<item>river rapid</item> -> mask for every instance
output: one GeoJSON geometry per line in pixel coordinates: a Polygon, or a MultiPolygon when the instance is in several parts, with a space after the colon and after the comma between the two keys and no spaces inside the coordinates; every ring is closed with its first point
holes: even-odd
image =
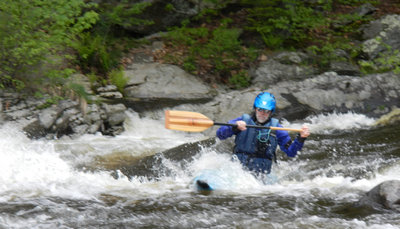
{"type": "Polygon", "coordinates": [[[201,147],[198,151],[180,155],[180,160],[172,160],[164,156],[161,152],[183,144],[208,139],[203,133],[188,133],[164,129],[163,110],[156,115],[143,117],[132,111],[127,111],[128,119],[125,123],[125,132],[118,136],[86,135],[78,139],[30,140],[14,124],[8,123],[0,127],[0,228],[336,228],[400,228],[400,214],[392,210],[360,207],[355,204],[365,193],[381,182],[400,178],[400,127],[373,127],[374,120],[363,115],[351,113],[341,114],[334,113],[309,117],[300,123],[283,121],[283,126],[299,128],[303,123],[309,124],[312,134],[299,155],[293,159],[285,157],[283,152],[278,151],[278,164],[273,165],[273,174],[278,181],[268,185],[256,179],[231,158],[230,151],[218,146],[223,143],[217,140],[211,147],[201,147]],[[206,169],[218,170],[232,181],[225,188],[210,194],[198,193],[190,182],[195,175],[206,169]],[[146,157],[150,158],[139,175],[123,173],[123,169],[146,157]]]}

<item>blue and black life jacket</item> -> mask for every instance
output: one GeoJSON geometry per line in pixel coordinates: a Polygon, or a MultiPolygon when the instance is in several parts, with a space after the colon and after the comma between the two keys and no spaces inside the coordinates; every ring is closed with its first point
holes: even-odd
{"type": "MultiPolygon", "coordinates": [[[[277,159],[275,157],[275,152],[277,148],[278,144],[276,133],[270,129],[247,128],[246,130],[238,133],[235,140],[235,145],[234,153],[243,153],[247,154],[251,157],[266,158],[272,161],[277,159]]],[[[242,117],[243,121],[245,121],[247,125],[256,125],[256,124],[249,114],[244,114],[242,117]]],[[[276,127],[279,123],[279,119],[271,118],[268,123],[265,123],[264,126],[271,126],[276,127]]]]}

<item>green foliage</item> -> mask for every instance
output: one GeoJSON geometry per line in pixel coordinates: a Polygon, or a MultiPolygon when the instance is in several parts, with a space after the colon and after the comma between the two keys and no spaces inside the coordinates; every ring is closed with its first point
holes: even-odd
{"type": "MultiPolygon", "coordinates": [[[[316,65],[322,70],[327,70],[332,61],[351,61],[356,63],[357,59],[361,52],[360,46],[353,44],[350,39],[356,39],[360,37],[360,31],[359,26],[373,19],[371,15],[367,15],[361,16],[355,13],[351,13],[333,12],[341,6],[349,6],[347,8],[353,7],[366,3],[378,4],[379,1],[364,0],[360,1],[352,0],[346,0],[334,1],[330,0],[308,1],[284,0],[243,0],[240,2],[252,5],[253,9],[249,10],[249,24],[248,29],[259,33],[267,47],[273,49],[295,49],[304,48],[310,53],[314,54],[314,65],[316,65]],[[350,54],[349,59],[336,55],[336,50],[343,50],[350,54]]],[[[389,70],[388,65],[383,63],[397,63],[397,55],[393,55],[382,57],[382,60],[370,61],[360,61],[358,62],[361,67],[363,72],[380,71],[389,70]]]]}
{"type": "Polygon", "coordinates": [[[104,73],[108,72],[114,67],[118,66],[120,57],[121,57],[122,53],[115,48],[111,48],[113,43],[111,39],[106,40],[106,37],[91,33],[87,32],[80,35],[80,41],[75,43],[73,46],[76,51],[77,51],[79,63],[82,69],[88,72],[95,70],[99,72],[104,73]]]}
{"type": "Polygon", "coordinates": [[[209,32],[207,28],[201,28],[203,27],[197,28],[188,28],[184,26],[184,27],[180,28],[176,28],[168,33],[167,37],[174,45],[178,46],[183,44],[189,46],[196,44],[200,40],[207,39],[209,32]]]}
{"type": "Polygon", "coordinates": [[[241,44],[238,38],[241,32],[237,29],[230,29],[223,26],[216,29],[212,32],[212,36],[208,43],[204,45],[201,49],[198,49],[198,53],[201,57],[209,60],[213,62],[215,66],[217,71],[222,71],[231,69],[236,64],[235,61],[236,54],[240,52],[241,48],[241,44]]]}
{"type": "Polygon", "coordinates": [[[166,11],[174,11],[175,9],[175,7],[170,3],[166,5],[165,8],[166,11]]]}
{"type": "Polygon", "coordinates": [[[338,61],[349,61],[349,60],[342,56],[338,56],[335,51],[340,50],[346,51],[346,53],[352,53],[354,52],[359,53],[359,47],[353,45],[347,42],[339,41],[331,43],[327,42],[320,46],[313,45],[306,48],[307,51],[314,56],[313,60],[316,62],[312,63],[317,66],[321,69],[326,71],[329,67],[330,62],[338,61]]]}
{"type": "Polygon", "coordinates": [[[129,47],[128,41],[122,38],[118,38],[117,27],[126,27],[140,25],[148,25],[155,22],[139,18],[141,13],[152,4],[147,2],[132,4],[125,0],[123,0],[116,5],[109,3],[103,3],[98,9],[100,20],[96,23],[91,31],[80,34],[73,47],[77,53],[77,62],[83,71],[88,74],[92,73],[106,77],[108,73],[120,65],[120,60],[125,50],[129,47]]]}
{"type": "Polygon", "coordinates": [[[60,56],[66,59],[71,57],[65,53],[66,49],[72,45],[75,36],[82,32],[83,30],[88,29],[98,20],[98,15],[93,11],[87,10],[91,5],[87,4],[82,0],[49,0],[45,1],[39,0],[2,0],[0,3],[0,45],[1,49],[0,54],[0,85],[3,87],[11,87],[22,89],[25,83],[44,82],[46,77],[54,77],[62,74],[55,74],[53,70],[50,75],[45,75],[43,79],[36,81],[28,78],[34,73],[41,75],[48,72],[40,73],[39,71],[41,65],[51,65],[55,56],[60,56]]]}
{"type": "Polygon", "coordinates": [[[98,30],[96,31],[103,34],[108,33],[110,29],[114,26],[118,26],[127,27],[135,25],[149,25],[154,23],[153,21],[142,19],[138,17],[147,7],[152,4],[148,2],[145,2],[133,4],[126,0],[122,0],[115,5],[114,3],[106,3],[100,7],[101,11],[100,12],[100,18],[102,19],[97,25],[97,29],[102,29],[102,31],[98,30]]]}
{"type": "Polygon", "coordinates": [[[378,57],[373,59],[369,61],[365,60],[361,60],[358,62],[361,67],[361,71],[365,74],[372,73],[380,73],[385,72],[392,71],[396,74],[400,74],[400,51],[398,50],[389,50],[391,51],[387,52],[380,53],[378,57]]]}
{"type": "Polygon", "coordinates": [[[52,96],[49,98],[47,98],[45,103],[41,105],[37,106],[37,109],[44,109],[50,107],[51,105],[58,104],[58,102],[64,99],[63,97],[59,96],[52,96]]]}
{"type": "Polygon", "coordinates": [[[377,2],[368,0],[362,1],[349,0],[335,1],[328,0],[310,1],[284,0],[243,0],[240,2],[249,4],[253,6],[249,11],[249,26],[246,28],[251,31],[255,31],[259,33],[267,47],[273,49],[291,49],[304,48],[311,44],[325,45],[338,37],[348,36],[348,34],[356,34],[357,28],[363,23],[371,19],[370,16],[363,16],[353,13],[345,14],[341,13],[335,14],[333,11],[334,5],[346,5],[353,7],[368,2],[377,2]]]}
{"type": "Polygon", "coordinates": [[[0,89],[4,89],[8,87],[18,89],[16,90],[21,90],[25,88],[25,84],[23,81],[16,79],[12,78],[11,76],[6,74],[0,69],[0,89]]]}
{"type": "Polygon", "coordinates": [[[399,74],[400,72],[400,51],[396,49],[394,49],[389,45],[383,42],[381,38],[376,38],[376,40],[381,46],[385,48],[385,50],[382,50],[374,59],[370,60],[363,60],[357,61],[361,68],[361,70],[364,74],[373,73],[380,73],[385,72],[392,71],[397,74],[399,74]]]}
{"type": "Polygon", "coordinates": [[[229,78],[229,82],[235,89],[244,88],[250,86],[250,78],[247,71],[245,70],[241,70],[237,73],[235,73],[229,78]]]}
{"type": "Polygon", "coordinates": [[[87,76],[90,83],[91,84],[93,85],[94,84],[99,81],[99,77],[94,73],[92,72],[85,75],[87,76]]]}
{"type": "MultiPolygon", "coordinates": [[[[212,81],[216,80],[229,84],[235,88],[247,87],[250,83],[248,73],[241,69],[248,69],[250,63],[256,59],[259,50],[243,46],[240,36],[249,30],[259,33],[267,48],[275,50],[304,48],[317,57],[314,65],[326,70],[332,61],[343,61],[342,57],[335,55],[336,50],[340,49],[352,54],[350,61],[357,62],[364,73],[391,71],[400,73],[400,55],[398,50],[393,50],[389,47],[374,60],[356,60],[361,52],[359,47],[349,42],[351,37],[357,38],[360,25],[371,20],[371,16],[360,16],[356,14],[335,13],[334,10],[346,5],[353,8],[364,3],[380,4],[380,1],[366,0],[318,0],[308,1],[286,0],[243,0],[235,2],[247,8],[237,15],[244,16],[243,12],[248,13],[247,27],[242,32],[234,22],[240,21],[217,9],[233,2],[229,0],[201,0],[206,5],[212,5],[217,7],[205,9],[190,20],[183,21],[182,26],[169,31],[166,37],[168,46],[172,50],[164,57],[168,62],[181,65],[186,70],[212,81]]],[[[20,90],[29,86],[43,88],[51,85],[56,88],[60,85],[80,96],[86,96],[78,85],[68,84],[68,76],[72,74],[71,63],[79,65],[79,69],[88,75],[92,83],[97,82],[104,85],[110,82],[116,85],[121,92],[127,82],[119,68],[123,54],[134,45],[133,39],[124,34],[121,29],[134,26],[149,25],[155,22],[143,19],[141,14],[152,4],[147,1],[136,3],[126,0],[119,0],[117,4],[101,0],[100,5],[92,4],[85,0],[1,0],[0,5],[0,89],[9,87],[20,90]]],[[[165,4],[164,10],[170,11],[176,10],[172,4],[165,4]]],[[[58,99],[51,99],[50,104],[58,99]]]]}
{"type": "Polygon", "coordinates": [[[196,64],[196,59],[194,57],[191,56],[187,57],[184,61],[183,66],[185,70],[189,72],[193,72],[197,69],[196,64]]]}
{"type": "Polygon", "coordinates": [[[239,88],[249,84],[243,73],[233,76],[232,73],[235,70],[239,70],[245,63],[254,60],[256,55],[254,49],[244,49],[239,39],[242,30],[235,28],[229,28],[229,24],[233,21],[230,19],[226,19],[219,22],[219,26],[215,28],[199,27],[190,28],[187,21],[179,28],[175,28],[166,35],[166,39],[170,42],[173,48],[187,50],[187,53],[183,53],[182,56],[169,54],[166,59],[174,63],[181,63],[185,70],[194,73],[200,74],[204,71],[213,71],[216,76],[219,80],[226,81],[234,86],[239,88]]]}
{"type": "Polygon", "coordinates": [[[116,86],[117,86],[118,89],[122,94],[125,87],[128,82],[128,78],[125,77],[122,69],[114,69],[109,73],[109,77],[112,84],[116,86]]]}
{"type": "Polygon", "coordinates": [[[41,85],[39,89],[46,85],[50,85],[48,89],[48,91],[52,91],[50,87],[60,88],[62,89],[58,89],[59,93],[51,93],[59,95],[63,94],[62,91],[66,89],[68,84],[68,80],[69,76],[73,74],[75,72],[74,70],[69,68],[66,68],[61,70],[55,69],[51,69],[47,70],[46,75],[46,77],[39,78],[36,82],[37,84],[41,85]]]}
{"type": "Polygon", "coordinates": [[[202,1],[206,4],[209,3],[215,7],[209,7],[212,8],[222,8],[226,6],[228,4],[232,2],[232,0],[200,0],[202,1]]]}
{"type": "Polygon", "coordinates": [[[379,0],[372,1],[370,0],[337,0],[337,3],[345,5],[349,5],[360,4],[368,3],[375,4],[379,3],[379,0]]]}
{"type": "MultiPolygon", "coordinates": [[[[248,19],[250,26],[246,27],[251,31],[256,31],[261,35],[266,45],[271,48],[276,49],[295,47],[302,47],[305,42],[310,38],[309,34],[313,29],[326,27],[327,21],[322,13],[314,10],[311,6],[307,6],[305,2],[294,0],[269,0],[267,1],[242,1],[256,6],[248,11],[250,14],[248,19]]],[[[326,9],[328,5],[324,5],[326,9]]]]}
{"type": "Polygon", "coordinates": [[[81,98],[83,98],[87,101],[90,101],[89,95],[86,91],[84,87],[80,84],[74,83],[69,83],[67,88],[71,90],[81,98]]]}

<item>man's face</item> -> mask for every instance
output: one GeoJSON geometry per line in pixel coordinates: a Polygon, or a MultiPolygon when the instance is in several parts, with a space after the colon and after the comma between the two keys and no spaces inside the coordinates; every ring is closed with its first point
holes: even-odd
{"type": "Polygon", "coordinates": [[[258,108],[254,109],[256,110],[256,117],[258,122],[261,123],[265,123],[268,119],[271,113],[271,111],[269,110],[258,108]]]}

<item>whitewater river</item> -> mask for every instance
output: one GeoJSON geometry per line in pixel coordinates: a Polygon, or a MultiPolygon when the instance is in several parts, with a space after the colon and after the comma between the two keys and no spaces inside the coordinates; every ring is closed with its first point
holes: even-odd
{"type": "MultiPolygon", "coordinates": [[[[312,134],[299,156],[291,160],[278,151],[278,165],[274,165],[273,174],[277,179],[277,183],[266,185],[254,178],[237,163],[231,160],[230,152],[219,145],[227,144],[217,141],[210,146],[195,150],[192,146],[176,152],[159,153],[180,145],[206,139],[203,133],[189,133],[165,130],[163,118],[143,118],[129,110],[125,133],[115,137],[89,135],[73,140],[66,139],[50,140],[30,140],[15,126],[7,124],[0,127],[0,228],[336,228],[400,228],[400,213],[389,210],[358,207],[354,204],[364,193],[385,180],[399,179],[400,169],[400,127],[376,128],[372,126],[375,120],[356,114],[332,114],[309,117],[303,121],[309,124],[312,134]],[[232,181],[224,189],[211,194],[197,193],[191,184],[192,177],[206,169],[218,170],[232,181]]],[[[283,123],[287,127],[300,127],[303,123],[283,123]]]]}

